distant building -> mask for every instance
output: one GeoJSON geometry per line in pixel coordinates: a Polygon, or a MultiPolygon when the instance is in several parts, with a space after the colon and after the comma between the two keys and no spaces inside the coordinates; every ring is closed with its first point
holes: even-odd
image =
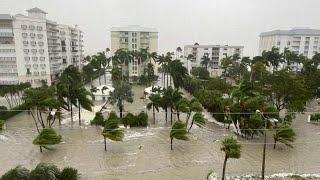
{"type": "MultiPolygon", "coordinates": [[[[152,28],[147,28],[134,25],[135,26],[119,27],[115,27],[111,28],[111,51],[113,55],[118,49],[126,49],[131,51],[134,50],[138,50],[148,48],[149,52],[157,52],[158,50],[158,32],[156,29],[152,28]]],[[[143,73],[145,66],[145,64],[138,65],[138,60],[134,60],[134,61],[130,63],[128,67],[129,73],[129,77],[139,76],[143,73]]],[[[157,74],[157,65],[158,64],[153,61],[152,62],[154,66],[155,74],[157,74]]]]}
{"type": "Polygon", "coordinates": [[[63,69],[72,64],[76,66],[80,66],[80,61],[83,57],[83,37],[82,32],[78,28],[60,24],[46,19],[46,12],[38,8],[33,8],[28,10],[27,9],[28,15],[19,14],[12,16],[8,14],[4,14],[0,15],[0,85],[16,84],[22,82],[30,82],[34,86],[39,86],[42,80],[46,81],[49,86],[63,70],[63,69]]]}
{"type": "MultiPolygon", "coordinates": [[[[277,30],[266,32],[260,33],[259,52],[261,56],[263,51],[270,51],[274,47],[279,48],[280,53],[283,53],[285,48],[287,48],[291,51],[295,52],[297,54],[301,54],[309,58],[312,58],[314,54],[320,51],[319,36],[320,38],[320,30],[316,29],[304,28],[296,28],[289,30],[277,30]]],[[[291,66],[294,70],[298,70],[302,68],[302,64],[292,64],[291,66]]]]}
{"type": "Polygon", "coordinates": [[[222,72],[221,65],[221,60],[227,56],[233,56],[234,54],[238,54],[241,58],[243,54],[243,46],[235,46],[223,45],[225,46],[217,45],[200,45],[196,44],[194,45],[185,45],[184,48],[184,55],[185,59],[184,62],[189,72],[190,72],[192,68],[197,67],[201,67],[201,63],[203,55],[204,56],[208,56],[210,59],[210,64],[208,68],[208,70],[210,74],[210,76],[221,76],[222,72]],[[194,57],[194,59],[190,61],[187,61],[186,58],[191,53],[194,57]]]}

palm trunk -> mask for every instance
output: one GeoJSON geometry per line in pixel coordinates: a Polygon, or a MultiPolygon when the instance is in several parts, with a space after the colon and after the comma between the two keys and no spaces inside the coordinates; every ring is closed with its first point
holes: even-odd
{"type": "Polygon", "coordinates": [[[225,179],[225,174],[227,159],[228,159],[226,155],[225,157],[223,166],[222,179],[223,180],[225,179]]]}
{"type": "Polygon", "coordinates": [[[71,117],[71,121],[73,124],[73,109],[71,101],[70,102],[71,106],[70,104],[70,111],[71,113],[70,112],[71,117]]]}
{"type": "Polygon", "coordinates": [[[276,143],[277,143],[276,139],[274,139],[274,144],[273,148],[275,149],[276,147],[276,143]]]}
{"type": "Polygon", "coordinates": [[[42,153],[43,152],[42,147],[43,146],[39,146],[40,148],[40,152],[42,153]]]}
{"type": "Polygon", "coordinates": [[[168,73],[166,73],[166,76],[167,80],[166,78],[167,88],[168,86],[169,78],[168,80],[169,76],[168,78],[168,73]]]}
{"type": "Polygon", "coordinates": [[[106,79],[106,69],[104,67],[104,74],[105,86],[107,82],[106,79]]]}
{"type": "Polygon", "coordinates": [[[178,110],[177,112],[177,117],[179,121],[180,119],[180,114],[178,110]]]}
{"type": "Polygon", "coordinates": [[[192,121],[190,127],[189,127],[188,131],[189,133],[194,123],[194,121],[192,121]]]}
{"type": "Polygon", "coordinates": [[[188,123],[191,113],[188,113],[186,120],[186,130],[187,128],[188,123]]]}
{"type": "Polygon", "coordinates": [[[79,113],[78,111],[79,121],[79,126],[81,126],[81,106],[79,101],[78,100],[78,105],[79,113]]]}
{"type": "Polygon", "coordinates": [[[107,151],[106,142],[106,137],[104,137],[104,147],[105,151],[107,151]]]}
{"type": "Polygon", "coordinates": [[[120,113],[120,117],[121,119],[123,115],[122,112],[122,107],[119,108],[120,113]]]}
{"type": "Polygon", "coordinates": [[[173,138],[171,136],[171,150],[173,150],[173,138]]]}
{"type": "Polygon", "coordinates": [[[171,107],[170,119],[171,117],[171,124],[172,126],[173,116],[173,109],[171,107]]]}
{"type": "Polygon", "coordinates": [[[154,125],[155,123],[155,110],[153,105],[153,115],[154,125]]]}
{"type": "Polygon", "coordinates": [[[167,114],[168,116],[167,108],[165,108],[165,115],[166,125],[167,123],[167,114]]]}

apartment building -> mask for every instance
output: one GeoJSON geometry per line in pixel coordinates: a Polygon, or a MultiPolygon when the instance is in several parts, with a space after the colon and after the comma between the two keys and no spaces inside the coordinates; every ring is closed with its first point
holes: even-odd
{"type": "Polygon", "coordinates": [[[232,56],[235,54],[239,54],[241,58],[243,54],[243,46],[215,45],[200,45],[196,43],[197,44],[191,45],[185,45],[184,48],[184,57],[188,57],[189,54],[192,54],[194,58],[193,60],[189,60],[185,59],[184,62],[190,74],[191,69],[195,67],[201,67],[201,63],[203,55],[204,56],[206,56],[210,58],[211,62],[209,65],[208,70],[210,74],[210,76],[214,77],[217,76],[221,76],[223,70],[219,67],[221,67],[221,60],[227,56],[232,56]]]}
{"type": "MultiPolygon", "coordinates": [[[[113,55],[118,49],[120,49],[137,50],[148,48],[149,52],[157,52],[158,50],[158,32],[156,29],[152,28],[148,28],[135,25],[131,25],[133,26],[121,27],[115,27],[111,28],[111,51],[113,55]]],[[[134,60],[133,62],[129,63],[128,67],[129,77],[137,77],[143,74],[144,69],[146,64],[138,64],[138,60],[134,60]]],[[[155,63],[152,59],[151,61],[154,66],[154,71],[156,75],[158,71],[158,68],[157,63],[155,63]]]]}
{"type": "MultiPolygon", "coordinates": [[[[274,47],[279,48],[280,53],[283,53],[285,48],[287,48],[291,51],[295,52],[297,54],[301,54],[309,58],[312,58],[314,54],[318,53],[320,50],[320,30],[316,29],[304,28],[295,28],[290,30],[277,30],[266,32],[260,33],[259,50],[259,55],[261,55],[263,51],[270,51],[274,47]]],[[[302,68],[302,64],[292,64],[291,67],[294,70],[299,70],[302,68]]]]}
{"type": "Polygon", "coordinates": [[[27,10],[28,15],[19,14],[11,16],[12,15],[6,14],[0,15],[0,85],[16,84],[22,82],[30,82],[33,86],[37,86],[41,85],[41,81],[46,81],[48,85],[55,81],[58,75],[62,72],[64,68],[70,65],[80,66],[80,61],[83,57],[83,36],[82,31],[77,28],[59,24],[53,21],[46,19],[46,12],[38,8],[34,8],[27,10]]]}

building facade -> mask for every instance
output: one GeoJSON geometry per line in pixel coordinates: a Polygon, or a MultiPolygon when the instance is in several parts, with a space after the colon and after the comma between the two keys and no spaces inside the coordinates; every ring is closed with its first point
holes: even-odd
{"type": "MultiPolygon", "coordinates": [[[[260,33],[259,50],[259,55],[262,55],[262,51],[270,51],[274,47],[279,48],[280,53],[283,53],[285,48],[287,48],[291,51],[295,52],[297,54],[301,54],[311,59],[316,53],[320,52],[320,30],[316,29],[304,28],[295,28],[290,30],[277,30],[266,32],[260,33]]],[[[294,70],[298,70],[302,68],[302,64],[292,64],[291,67],[294,70]]]]}
{"type": "Polygon", "coordinates": [[[79,29],[64,25],[57,24],[57,23],[46,19],[46,12],[38,8],[33,8],[28,10],[27,9],[28,15],[17,14],[13,16],[9,15],[0,15],[0,85],[16,84],[22,82],[30,82],[33,86],[37,86],[41,85],[41,81],[46,81],[48,85],[55,81],[58,75],[62,72],[64,68],[70,65],[80,66],[80,61],[83,57],[83,34],[79,29]]]}
{"type": "MultiPolygon", "coordinates": [[[[148,48],[149,52],[157,52],[158,50],[158,32],[156,29],[152,28],[148,28],[137,26],[129,26],[125,27],[115,27],[111,28],[111,51],[113,55],[118,49],[136,50],[144,49],[148,48]]],[[[133,77],[135,76],[137,77],[142,75],[145,67],[145,64],[138,64],[138,60],[135,59],[134,61],[129,63],[128,67],[129,77],[133,77]]],[[[155,63],[152,59],[151,61],[154,67],[154,71],[156,75],[158,71],[158,68],[157,63],[155,63]]]]}
{"type": "Polygon", "coordinates": [[[243,46],[235,46],[223,45],[225,46],[217,45],[200,45],[197,44],[193,45],[185,45],[184,48],[184,57],[188,57],[189,54],[192,54],[194,58],[193,60],[189,60],[185,59],[184,62],[190,74],[191,69],[195,67],[201,67],[201,65],[202,57],[205,56],[209,57],[210,61],[211,61],[209,65],[208,70],[210,74],[210,76],[214,77],[217,76],[221,76],[222,72],[221,65],[221,60],[227,56],[233,56],[234,54],[238,54],[241,58],[243,54],[243,46]]]}

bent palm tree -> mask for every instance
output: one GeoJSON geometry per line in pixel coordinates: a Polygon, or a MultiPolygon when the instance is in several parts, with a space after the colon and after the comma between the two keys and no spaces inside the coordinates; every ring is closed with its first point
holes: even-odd
{"type": "Polygon", "coordinates": [[[44,128],[36,138],[34,139],[33,144],[41,146],[40,147],[40,152],[42,152],[42,147],[46,147],[44,148],[49,149],[45,146],[47,145],[51,145],[58,144],[61,142],[61,136],[56,133],[54,129],[50,128],[44,128]]]}
{"type": "Polygon", "coordinates": [[[152,107],[153,113],[153,117],[154,123],[155,125],[155,111],[156,109],[158,113],[159,112],[159,108],[161,105],[161,97],[159,93],[155,94],[152,94],[149,96],[149,100],[152,101],[147,104],[147,108],[149,111],[152,107]]]}
{"type": "Polygon", "coordinates": [[[208,55],[204,55],[201,59],[202,61],[201,62],[201,66],[205,67],[207,70],[209,63],[210,65],[210,57],[209,59],[208,55]]]}
{"type": "Polygon", "coordinates": [[[112,117],[110,116],[108,120],[105,123],[104,129],[102,133],[103,137],[104,135],[104,140],[105,150],[106,152],[106,138],[107,138],[114,141],[122,141],[122,140],[124,136],[123,130],[120,129],[118,123],[119,125],[119,118],[117,117],[112,117]]]}
{"type": "Polygon", "coordinates": [[[187,132],[185,128],[185,122],[184,124],[181,120],[177,120],[179,121],[176,121],[172,127],[170,134],[171,144],[171,150],[173,150],[173,140],[174,138],[180,140],[189,140],[189,138],[187,136],[187,132]]]}
{"type": "Polygon", "coordinates": [[[276,143],[279,142],[280,142],[286,145],[287,146],[292,148],[293,147],[290,143],[294,141],[296,135],[292,128],[288,125],[283,125],[279,127],[278,127],[275,132],[273,136],[274,140],[274,150],[276,147],[276,143]]]}
{"type": "Polygon", "coordinates": [[[226,179],[225,178],[225,175],[226,165],[228,158],[236,158],[236,159],[240,158],[241,150],[241,145],[239,144],[238,143],[236,139],[230,138],[226,138],[228,139],[223,140],[221,150],[225,152],[225,157],[223,167],[222,180],[226,179]]]}
{"type": "Polygon", "coordinates": [[[197,112],[193,117],[191,123],[190,127],[189,127],[188,131],[189,133],[194,123],[198,126],[201,127],[203,127],[205,124],[205,119],[203,115],[201,113],[197,112]]]}

